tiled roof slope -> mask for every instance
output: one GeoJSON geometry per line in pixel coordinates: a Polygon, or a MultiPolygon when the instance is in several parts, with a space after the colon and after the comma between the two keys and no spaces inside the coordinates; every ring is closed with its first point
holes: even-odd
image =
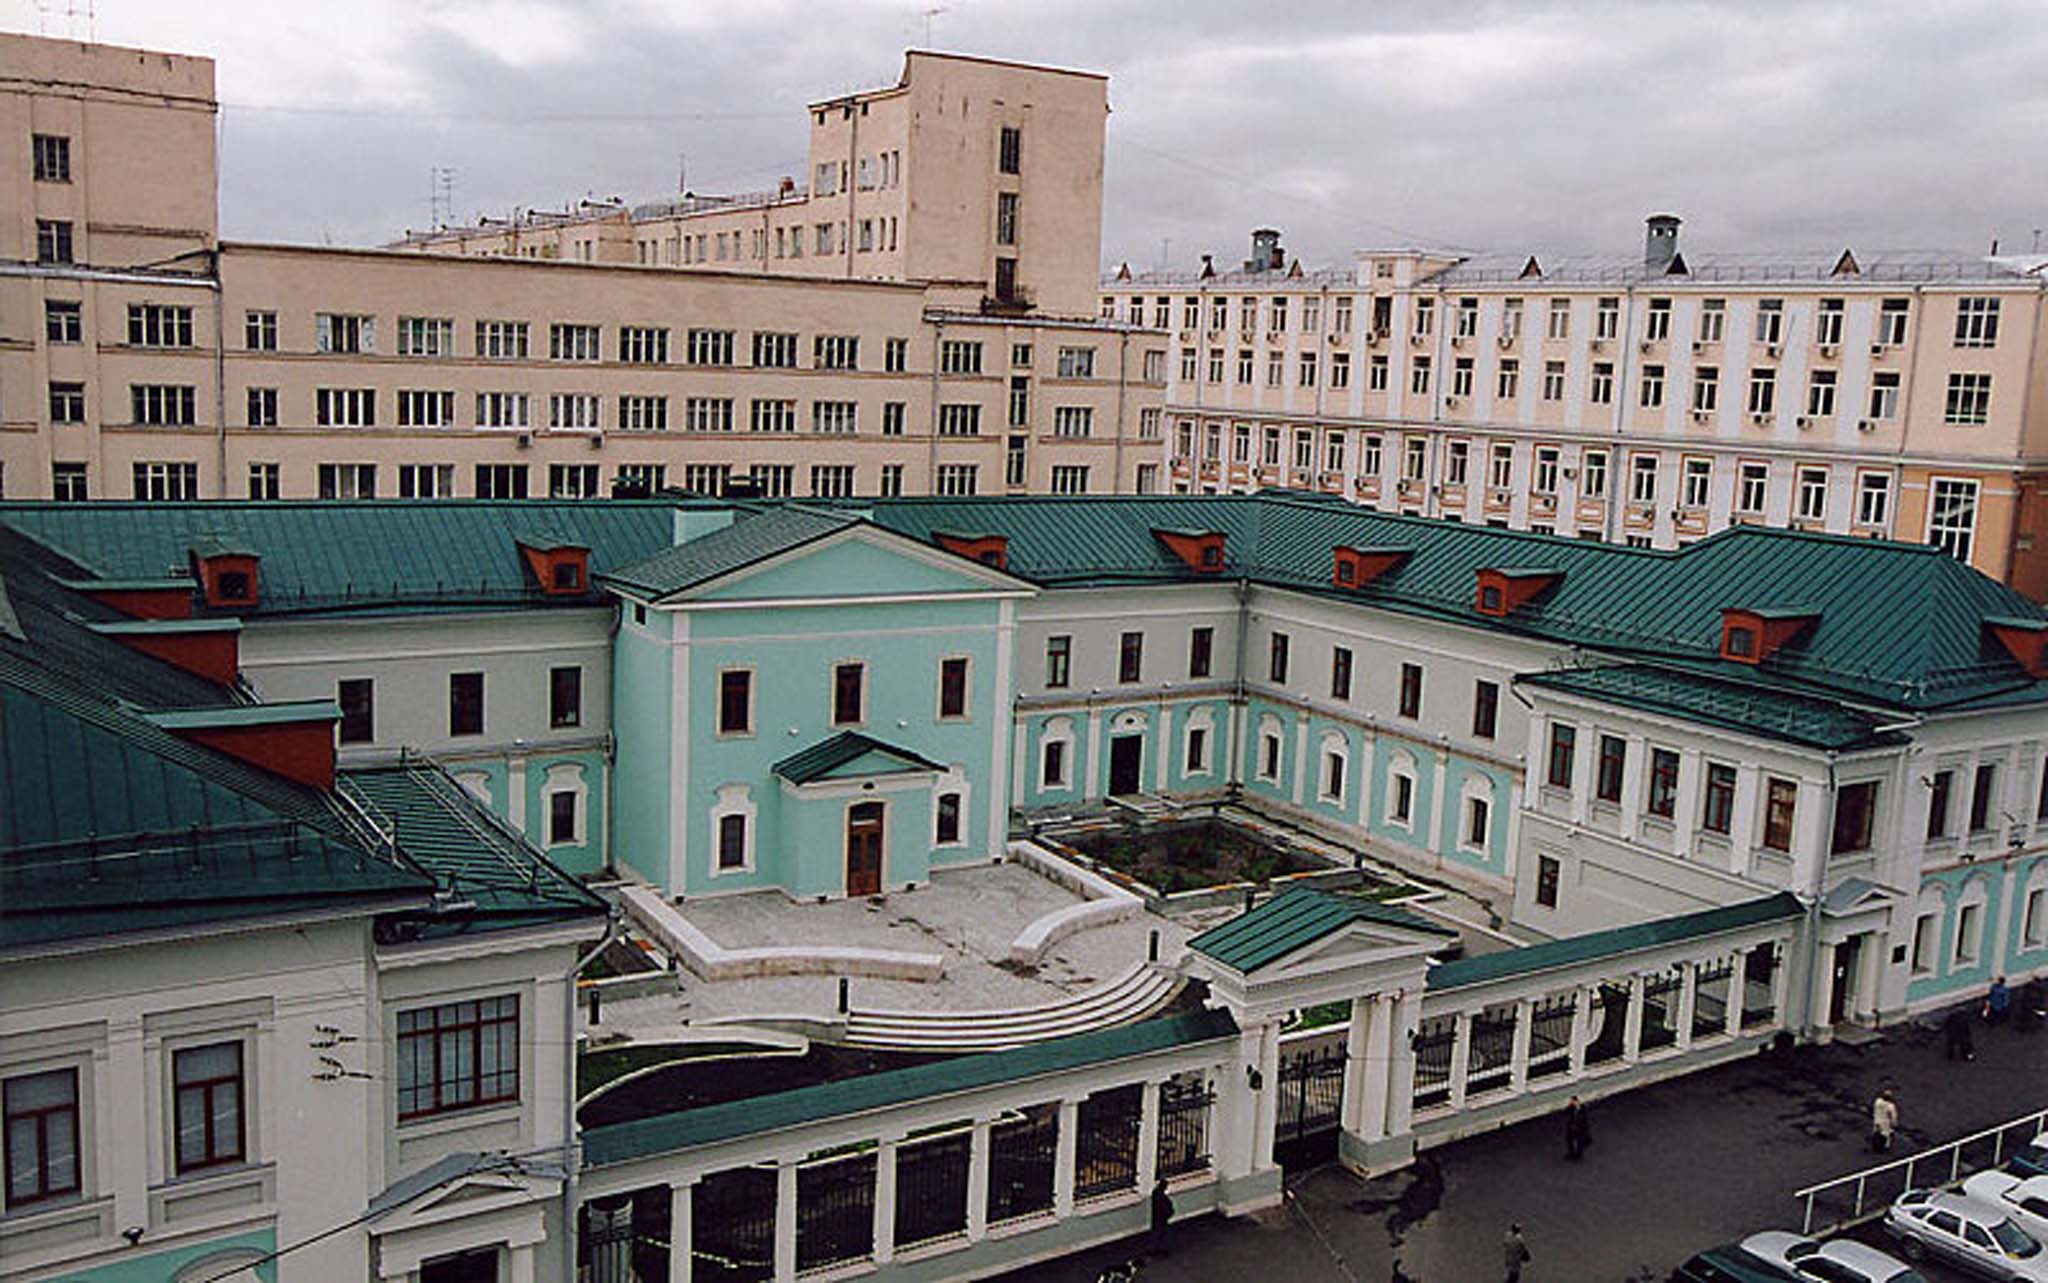
{"type": "Polygon", "coordinates": [[[844,529],[856,520],[852,515],[789,505],[756,513],[741,511],[731,525],[658,552],[646,559],[602,573],[597,577],[622,588],[660,598],[678,593],[844,529]]]}
{"type": "MultiPolygon", "coordinates": [[[[424,607],[563,604],[536,586],[516,545],[536,532],[589,547],[591,573],[637,561],[674,543],[676,501],[400,501],[349,502],[239,502],[39,504],[0,504],[0,522],[77,561],[95,578],[134,579],[186,573],[193,544],[221,539],[259,554],[259,604],[253,614],[334,611],[412,605],[424,607]]],[[[604,594],[594,590],[567,603],[601,601],[604,594]]]]}
{"type": "Polygon", "coordinates": [[[1520,676],[1518,683],[1571,693],[1804,746],[1843,751],[1904,742],[1898,732],[1880,733],[1878,719],[1835,700],[1807,697],[1653,665],[1629,664],[1539,672],[1520,676]]]}
{"type": "Polygon", "coordinates": [[[1456,933],[1406,910],[1359,897],[1335,895],[1304,887],[1295,887],[1229,921],[1202,932],[1188,941],[1189,948],[1247,975],[1356,922],[1367,921],[1450,938],[1456,933]]]}
{"type": "Polygon", "coordinates": [[[1734,527],[1681,550],[1664,551],[1375,512],[1331,498],[1270,492],[1241,496],[877,500],[871,506],[877,523],[926,541],[934,531],[968,529],[1006,537],[1009,572],[1050,587],[1192,580],[1198,577],[1151,536],[1153,528],[1197,526],[1226,533],[1225,565],[1218,579],[1239,578],[1628,656],[1691,665],[1743,684],[1775,684],[1806,693],[1920,710],[2048,699],[2048,684],[2032,680],[1982,629],[1987,617],[2048,618],[2048,613],[2015,591],[1926,546],[1745,526],[1734,527]],[[1796,606],[1817,616],[1815,623],[1757,667],[1717,659],[1723,609],[1796,606]],[[1473,609],[1478,569],[1545,567],[1561,573],[1558,584],[1506,618],[1483,617],[1473,609]],[[1412,555],[1361,589],[1337,589],[1331,581],[1333,547],[1412,548],[1412,555]]]}

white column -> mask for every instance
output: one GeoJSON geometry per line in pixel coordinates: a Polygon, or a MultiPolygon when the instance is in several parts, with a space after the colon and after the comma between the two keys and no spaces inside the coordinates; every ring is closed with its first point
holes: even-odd
{"type": "Polygon", "coordinates": [[[1731,1038],[1739,1035],[1741,1027],[1741,1016],[1745,994],[1744,974],[1748,949],[1740,948],[1731,951],[1731,970],[1728,978],[1725,1031],[1731,1038]]]}
{"type": "Polygon", "coordinates": [[[1756,834],[1763,782],[1760,770],[1754,763],[1742,763],[1737,766],[1736,790],[1733,803],[1728,841],[1729,850],[1728,867],[1730,872],[1742,876],[1748,869],[1750,853],[1756,834]]]}
{"type": "Polygon", "coordinates": [[[1054,1181],[1054,1212],[1056,1219],[1066,1220],[1072,1216],[1074,1208],[1078,1127],[1078,1100],[1064,1099],[1059,1102],[1057,1112],[1054,1181]]]}
{"type": "Polygon", "coordinates": [[[1838,945],[1832,942],[1820,941],[1813,953],[1813,971],[1809,988],[1809,1000],[1805,1023],[1810,1029],[1825,1029],[1831,1024],[1830,1015],[1833,975],[1838,945]]]}
{"type": "Polygon", "coordinates": [[[1586,824],[1590,802],[1593,770],[1597,760],[1598,733],[1592,726],[1581,726],[1574,740],[1570,796],[1571,820],[1576,824],[1586,824]]]}
{"type": "Polygon", "coordinates": [[[1803,778],[1798,781],[1797,809],[1791,886],[1785,889],[1816,895],[1820,882],[1820,873],[1826,862],[1830,837],[1830,790],[1824,780],[1803,778]]]}
{"type": "Polygon", "coordinates": [[[774,1278],[779,1283],[791,1283],[796,1274],[798,1210],[797,1169],[795,1160],[780,1160],[777,1169],[777,1200],[773,1257],[774,1278]]]}
{"type": "Polygon", "coordinates": [[[1512,1037],[1510,1089],[1516,1095],[1522,1094],[1527,1089],[1534,1004],[1532,999],[1525,997],[1516,1002],[1515,1015],[1516,1023],[1512,1037]]]}
{"type": "Polygon", "coordinates": [[[1171,787],[1171,766],[1173,759],[1174,740],[1172,728],[1173,714],[1172,706],[1161,704],[1159,711],[1157,730],[1156,779],[1154,788],[1162,795],[1168,793],[1171,787]]]}
{"type": "Polygon", "coordinates": [[[1689,1049],[1692,1042],[1692,1029],[1697,1000],[1698,966],[1688,959],[1683,966],[1675,1044],[1682,1050],[1689,1049]]]}
{"type": "Polygon", "coordinates": [[[1626,840],[1635,840],[1639,834],[1642,806],[1644,781],[1648,770],[1647,743],[1642,735],[1626,736],[1626,759],[1624,766],[1621,805],[1621,832],[1626,840]]]}
{"type": "Polygon", "coordinates": [[[1449,778],[1447,767],[1448,755],[1443,749],[1437,749],[1429,757],[1433,774],[1428,833],[1422,845],[1425,849],[1441,854],[1446,850],[1443,838],[1443,816],[1446,803],[1445,796],[1449,778]]]}
{"type": "MultiPolygon", "coordinates": [[[[146,1109],[154,1094],[143,1085],[163,1081],[160,1070],[153,1074],[150,1061],[162,1058],[145,1055],[143,1024],[139,1015],[116,1017],[109,1021],[106,1052],[96,1055],[91,1089],[98,1122],[82,1140],[94,1147],[96,1178],[101,1190],[112,1191],[115,1229],[148,1224],[148,1191],[150,1171],[168,1168],[149,1161],[160,1129],[147,1122],[146,1109]]],[[[275,1135],[265,1138],[266,1146],[278,1147],[284,1138],[275,1135]]]]}
{"type": "Polygon", "coordinates": [[[1308,782],[1320,765],[1310,760],[1309,743],[1309,727],[1307,713],[1298,711],[1296,715],[1295,742],[1293,754],[1294,764],[1291,798],[1296,806],[1303,805],[1308,782]]]}
{"type": "Polygon", "coordinates": [[[507,820],[513,828],[522,833],[529,833],[527,805],[527,758],[515,756],[507,760],[507,820]]]}
{"type": "Polygon", "coordinates": [[[1373,1034],[1372,1019],[1377,997],[1369,995],[1351,999],[1345,1049],[1346,1059],[1340,1107],[1340,1129],[1359,1135],[1365,1110],[1365,1099],[1370,1078],[1370,1042],[1373,1034]]]}
{"type": "Polygon", "coordinates": [[[1249,1076],[1261,1063],[1259,1025],[1241,1028],[1234,1060],[1225,1064],[1218,1076],[1217,1091],[1215,1157],[1219,1176],[1228,1179],[1242,1177],[1257,1167],[1256,1148],[1257,1097],[1249,1085],[1249,1076]]]}
{"type": "Polygon", "coordinates": [[[1699,817],[1702,771],[1702,755],[1696,748],[1681,749],[1678,783],[1673,820],[1673,853],[1681,859],[1690,859],[1693,848],[1693,840],[1699,817]]]}
{"type": "Polygon", "coordinates": [[[1263,1084],[1255,1099],[1253,1171],[1269,1169],[1274,1165],[1273,1152],[1276,1135],[1279,1088],[1279,1024],[1277,1020],[1268,1020],[1261,1028],[1259,1068],[1263,1084]]]}
{"type": "Polygon", "coordinates": [[[988,1197],[990,1181],[991,1125],[988,1119],[977,1119],[972,1123],[967,1181],[967,1236],[970,1242],[978,1242],[986,1237],[988,1197]]]}
{"type": "Polygon", "coordinates": [[[1376,728],[1368,726],[1362,731],[1359,758],[1357,813],[1357,822],[1361,828],[1369,828],[1372,818],[1371,812],[1374,777],[1374,764],[1377,736],[1376,728]]]}
{"type": "MultiPolygon", "coordinates": [[[[1863,933],[1863,943],[1858,952],[1858,973],[1856,977],[1851,1014],[1858,1018],[1869,1018],[1876,1012],[1886,959],[1884,954],[1886,942],[1884,934],[1877,931],[1863,933]]],[[[2001,955],[2008,928],[2005,915],[2014,897],[2009,890],[2001,899],[2001,922],[1997,938],[2001,955]]],[[[2002,964],[1994,964],[1994,974],[2002,970],[2002,964]]]]}
{"type": "Polygon", "coordinates": [[[1403,1135],[1411,1130],[1416,1060],[1411,1040],[1422,1023],[1422,994],[1419,990],[1398,995],[1397,1016],[1390,1033],[1392,1050],[1388,1115],[1386,1133],[1390,1138],[1403,1135]]]}
{"type": "Polygon", "coordinates": [[[1100,708],[1091,708],[1088,716],[1085,767],[1086,773],[1081,782],[1080,797],[1083,801],[1104,795],[1106,788],[1099,783],[1098,771],[1102,725],[1102,714],[1100,708]]]}
{"type": "Polygon", "coordinates": [[[1453,1045],[1449,1068],[1448,1092],[1450,1108],[1454,1111],[1462,1108],[1465,1103],[1469,1070],[1473,1012],[1458,1012],[1455,1018],[1453,1045]]]}
{"type": "Polygon", "coordinates": [[[1138,1138],[1137,1173],[1138,1187],[1141,1192],[1149,1192],[1157,1176],[1159,1137],[1161,1121],[1161,1082],[1147,1079],[1141,1086],[1141,1108],[1138,1138]]]}
{"type": "Polygon", "coordinates": [[[693,1193],[695,1180],[670,1186],[671,1224],[669,1254],[669,1283],[691,1283],[693,1264],[693,1193]]]}
{"type": "Polygon", "coordinates": [[[1366,1046],[1367,1057],[1363,1067],[1362,1112],[1359,1131],[1366,1139],[1380,1139],[1387,1135],[1391,1087],[1396,1058],[1412,1061],[1404,1042],[1397,1042],[1398,1001],[1395,995],[1383,994],[1373,999],[1372,1022],[1366,1046]]]}
{"type": "Polygon", "coordinates": [[[1790,953],[1791,942],[1788,937],[1773,942],[1776,962],[1772,976],[1772,1013],[1773,1023],[1780,1028],[1790,1027],[1790,1018],[1787,1008],[1792,961],[1790,953]]]}
{"type": "Polygon", "coordinates": [[[1639,1061],[1646,991],[1645,977],[1640,973],[1629,976],[1628,1006],[1625,1016],[1623,1055],[1624,1062],[1633,1065],[1639,1061]]]}
{"type": "Polygon", "coordinates": [[[1959,859],[1967,851],[1971,837],[1969,820],[1971,808],[1974,804],[1976,775],[1981,758],[1981,750],[1972,750],[1958,775],[1956,785],[1952,788],[1951,809],[1951,838],[1955,857],[1959,859]]]}
{"type": "Polygon", "coordinates": [[[877,1145],[873,1202],[873,1259],[879,1265],[893,1261],[895,1247],[894,1236],[897,1189],[897,1161],[900,1138],[891,1137],[879,1140],[877,1145]]]}
{"type": "Polygon", "coordinates": [[[1574,1081],[1582,1077],[1585,1069],[1587,1048],[1591,1040],[1591,1018],[1592,1004],[1598,992],[1596,988],[1581,985],[1576,992],[1569,1041],[1567,1077],[1574,1081]]]}
{"type": "Polygon", "coordinates": [[[510,1246],[508,1254],[508,1273],[509,1283],[535,1283],[535,1246],[529,1243],[510,1246]]]}

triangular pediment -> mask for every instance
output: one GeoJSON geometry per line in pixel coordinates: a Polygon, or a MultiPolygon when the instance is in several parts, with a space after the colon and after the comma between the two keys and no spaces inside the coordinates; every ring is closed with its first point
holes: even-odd
{"type": "Polygon", "coordinates": [[[1445,943],[1443,936],[1387,925],[1359,922],[1297,949],[1259,969],[1258,978],[1262,983],[1377,962],[1412,954],[1419,950],[1441,949],[1445,943]]]}
{"type": "Polygon", "coordinates": [[[854,524],[841,531],[763,559],[684,595],[690,599],[718,602],[832,600],[981,593],[1027,588],[1021,581],[997,569],[869,524],[854,524]]]}
{"type": "Polygon", "coordinates": [[[858,757],[820,773],[816,779],[847,779],[915,771],[930,771],[930,766],[918,760],[886,750],[877,750],[864,753],[858,757]]]}

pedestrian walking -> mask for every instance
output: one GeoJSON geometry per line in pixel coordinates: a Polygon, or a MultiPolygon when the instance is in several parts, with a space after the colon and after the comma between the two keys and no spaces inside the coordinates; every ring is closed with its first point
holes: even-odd
{"type": "Polygon", "coordinates": [[[1950,1010],[1943,1023],[1946,1060],[1974,1060],[1973,1038],[1968,1015],[1962,1007],[1950,1010]]]}
{"type": "Polygon", "coordinates": [[[1887,1087],[1878,1094],[1872,1104],[1872,1129],[1870,1137],[1870,1146],[1873,1152],[1885,1153],[1890,1151],[1899,1120],[1899,1114],[1893,1090],[1887,1087]]]}
{"type": "Polygon", "coordinates": [[[1415,1277],[1404,1272],[1400,1258],[1396,1258],[1393,1262],[1390,1283],[1420,1283],[1415,1277]]]}
{"type": "Polygon", "coordinates": [[[1571,1161],[1579,1161],[1590,1144],[1590,1129],[1587,1108],[1577,1096],[1572,1095],[1564,1111],[1566,1158],[1571,1161]]]}
{"type": "Polygon", "coordinates": [[[1511,1223],[1503,1242],[1506,1272],[1504,1283],[1522,1283],[1525,1269],[1532,1259],[1530,1251],[1523,1236],[1519,1223],[1511,1223]]]}
{"type": "Polygon", "coordinates": [[[1166,1178],[1162,1177],[1156,1181],[1150,1196],[1151,1226],[1148,1248],[1150,1255],[1161,1256],[1167,1254],[1167,1237],[1173,1213],[1173,1203],[1166,1178]]]}
{"type": "Polygon", "coordinates": [[[2004,976],[2000,975],[1994,978],[1983,1005],[1983,1017],[1987,1024],[1995,1026],[2003,1025],[2009,1016],[2011,1004],[2011,995],[2004,976]]]}

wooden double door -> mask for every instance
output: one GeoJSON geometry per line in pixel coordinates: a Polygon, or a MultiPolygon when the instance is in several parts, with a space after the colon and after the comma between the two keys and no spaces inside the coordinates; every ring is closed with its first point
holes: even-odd
{"type": "Polygon", "coordinates": [[[847,814],[845,886],[848,897],[872,896],[881,892],[884,849],[884,804],[880,802],[861,802],[849,808],[847,814]]]}

